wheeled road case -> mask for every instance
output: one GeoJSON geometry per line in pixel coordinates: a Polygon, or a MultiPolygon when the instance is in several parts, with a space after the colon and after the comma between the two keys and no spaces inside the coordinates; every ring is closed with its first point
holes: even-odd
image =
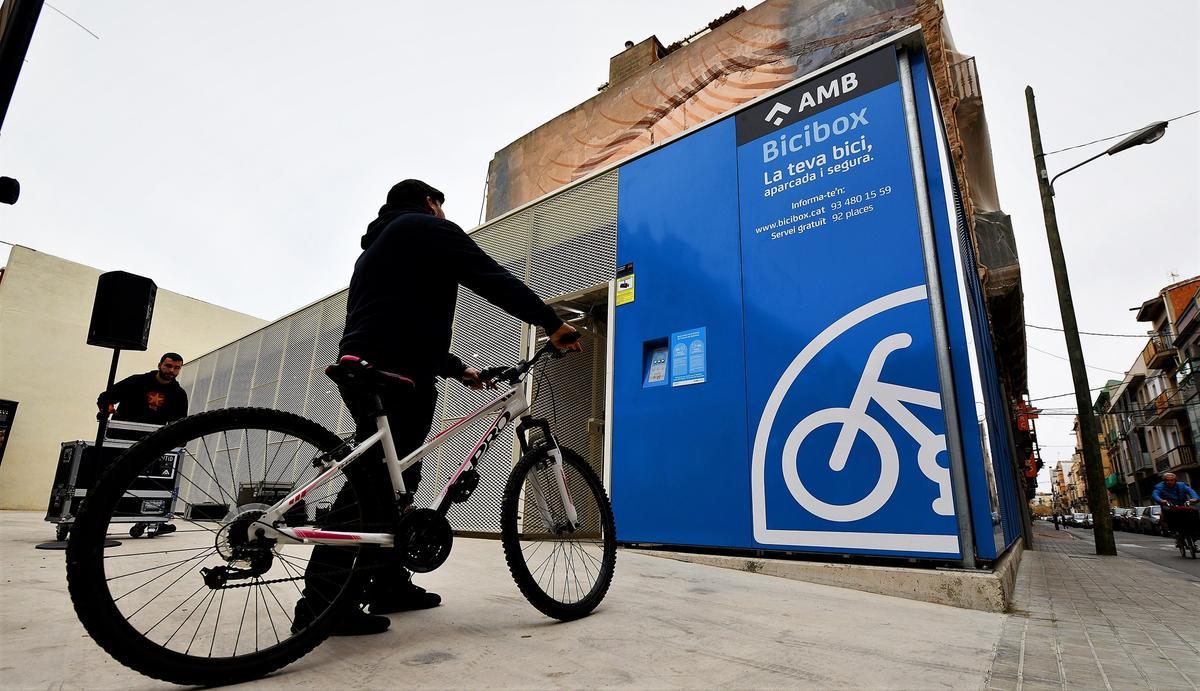
{"type": "MultiPolygon", "coordinates": [[[[110,420],[102,448],[97,449],[92,442],[82,440],[62,442],[45,520],[56,524],[56,539],[65,541],[81,503],[97,480],[110,465],[140,438],[158,429],[157,425],[110,420]]],[[[111,522],[129,524],[130,537],[139,537],[144,534],[150,537],[170,531],[162,529],[173,516],[173,506],[178,494],[179,478],[177,472],[182,449],[177,449],[162,456],[133,483],[127,496],[120,501],[111,522]]]]}

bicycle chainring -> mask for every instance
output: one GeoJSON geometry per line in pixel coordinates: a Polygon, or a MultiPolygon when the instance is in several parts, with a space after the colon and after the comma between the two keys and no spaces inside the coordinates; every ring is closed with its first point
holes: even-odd
{"type": "Polygon", "coordinates": [[[443,515],[432,509],[421,508],[408,511],[402,516],[397,527],[395,547],[399,552],[401,562],[405,568],[417,573],[425,573],[440,567],[446,560],[451,552],[453,541],[453,533],[449,523],[443,515]]]}

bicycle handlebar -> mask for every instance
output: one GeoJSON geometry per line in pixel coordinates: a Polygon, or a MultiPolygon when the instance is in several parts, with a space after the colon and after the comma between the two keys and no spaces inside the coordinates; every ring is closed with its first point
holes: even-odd
{"type": "MultiPolygon", "coordinates": [[[[571,349],[560,349],[548,340],[542,347],[537,350],[529,360],[522,360],[514,366],[502,366],[486,368],[480,372],[480,378],[487,386],[497,381],[503,381],[513,385],[524,375],[543,357],[547,355],[556,358],[564,357],[571,349]]],[[[565,345],[572,345],[579,340],[579,334],[571,334],[574,338],[565,339],[565,345]]]]}

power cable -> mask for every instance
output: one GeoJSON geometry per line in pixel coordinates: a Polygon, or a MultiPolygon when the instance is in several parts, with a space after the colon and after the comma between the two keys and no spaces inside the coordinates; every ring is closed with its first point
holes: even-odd
{"type": "MultiPolygon", "coordinates": [[[[1044,153],[1043,156],[1047,156],[1059,153],[1092,145],[1093,144],[1111,140],[1137,132],[1145,128],[1137,128],[1137,129],[1084,143],[1049,152],[1044,153]]],[[[1166,122],[1172,122],[1179,119],[1200,113],[1200,110],[1195,110],[1166,120],[1166,122]]]]}
{"type": "Polygon", "coordinates": [[[91,35],[98,40],[101,38],[85,26],[64,12],[48,2],[44,2],[45,6],[49,7],[91,35]]]}
{"type": "MultiPolygon", "coordinates": [[[[1149,338],[1148,334],[1141,334],[1137,335],[1129,334],[1120,334],[1096,332],[1078,331],[1077,333],[1083,335],[1098,336],[1119,337],[1145,339],[1149,338]]],[[[1029,328],[1060,332],[1064,332],[1064,329],[1055,327],[1041,326],[1026,323],[1025,326],[1029,328]]]]}
{"type": "MultiPolygon", "coordinates": [[[[1072,391],[1067,393],[1049,396],[1044,396],[1036,398],[1030,398],[1029,402],[1038,401],[1070,396],[1074,396],[1076,392],[1072,391]]],[[[1096,387],[1098,388],[1089,389],[1090,392],[1100,391],[1108,387],[1096,387]]]]}
{"type": "MultiPolygon", "coordinates": [[[[1069,362],[1069,358],[1045,351],[1027,344],[1027,348],[1056,358],[1062,360],[1069,362]]],[[[1110,373],[1124,375],[1127,373],[1123,371],[1117,371],[1085,364],[1085,367],[1110,373]]]]}

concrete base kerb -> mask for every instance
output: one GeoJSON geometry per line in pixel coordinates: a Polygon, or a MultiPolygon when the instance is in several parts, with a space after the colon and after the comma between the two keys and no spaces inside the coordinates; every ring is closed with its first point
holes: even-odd
{"type": "Polygon", "coordinates": [[[1017,569],[1024,549],[1024,541],[1018,540],[993,566],[991,571],[972,571],[957,569],[932,569],[815,562],[637,549],[628,550],[641,554],[839,587],[987,612],[1004,612],[1010,610],[1017,569]]]}

